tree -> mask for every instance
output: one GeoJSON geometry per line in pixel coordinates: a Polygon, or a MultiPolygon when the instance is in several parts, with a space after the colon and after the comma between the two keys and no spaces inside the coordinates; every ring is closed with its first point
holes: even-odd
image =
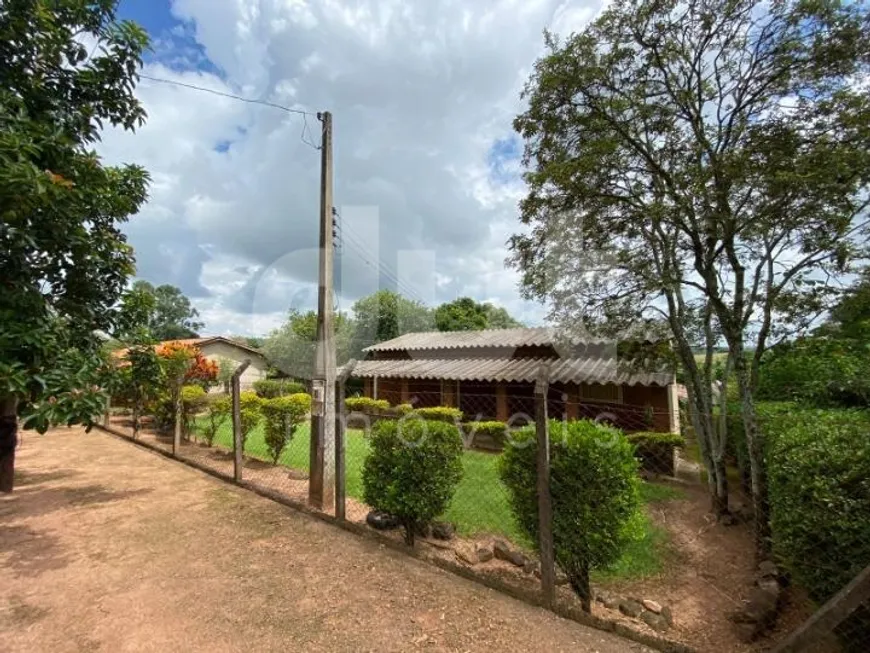
{"type": "Polygon", "coordinates": [[[434,319],[431,309],[419,302],[410,300],[390,290],[381,290],[358,300],[352,307],[355,319],[355,325],[351,353],[351,357],[359,357],[364,348],[374,344],[395,338],[405,333],[432,330],[434,326],[434,319]]]}
{"type": "MultiPolygon", "coordinates": [[[[155,287],[147,281],[139,280],[134,283],[130,292],[133,296],[140,295],[150,299],[151,310],[147,317],[147,325],[153,338],[160,341],[194,338],[198,337],[198,331],[205,325],[197,320],[199,313],[191,304],[189,299],[177,287],[166,284],[155,287]]],[[[138,300],[144,305],[145,300],[138,300]]]]}
{"type": "Polygon", "coordinates": [[[437,307],[434,314],[436,327],[440,331],[456,331],[481,330],[488,327],[488,318],[486,305],[479,303],[468,297],[462,297],[448,303],[444,303],[437,307]]]}
{"type": "MultiPolygon", "coordinates": [[[[267,336],[262,346],[265,356],[282,372],[295,378],[303,379],[310,378],[313,372],[316,349],[316,337],[317,315],[315,311],[302,312],[291,308],[286,322],[267,336]]],[[[334,322],[337,364],[341,365],[348,360],[350,343],[353,333],[353,324],[345,315],[340,313],[335,316],[334,322]]]]}
{"type": "Polygon", "coordinates": [[[154,348],[149,345],[132,347],[127,351],[126,360],[129,364],[127,390],[133,405],[133,438],[137,437],[140,425],[139,421],[144,405],[149,401],[156,398],[165,381],[159,358],[154,348]]]}
{"type": "Polygon", "coordinates": [[[564,324],[581,319],[624,326],[656,315],[667,324],[685,375],[700,438],[712,445],[712,407],[706,372],[694,359],[683,318],[692,314],[727,344],[738,388],[750,457],[757,552],[764,556],[770,550],[762,435],[756,424],[754,400],[760,360],[769,344],[806,325],[832,300],[834,281],[861,253],[866,232],[870,159],[870,98],[858,80],[867,78],[870,34],[866,9],[858,3],[784,1],[770,4],[749,0],[677,3],[646,0],[617,0],[581,33],[562,43],[547,35],[548,52],[538,63],[524,93],[530,106],[514,123],[524,140],[529,192],[521,204],[522,221],[532,228],[512,239],[513,261],[522,271],[526,294],[551,299],[554,319],[564,324]]]}
{"type": "Polygon", "coordinates": [[[490,303],[483,303],[487,320],[487,328],[499,329],[502,328],[514,328],[524,326],[521,322],[513,318],[504,307],[496,306],[490,303]]]}
{"type": "Polygon", "coordinates": [[[146,200],[147,174],[140,166],[105,167],[92,148],[104,123],[131,130],[143,123],[146,114],[134,94],[142,54],[149,42],[146,33],[134,23],[115,21],[115,0],[67,0],[61,3],[35,0],[3,3],[0,12],[0,184],[0,351],[0,491],[12,491],[18,415],[24,418],[24,425],[43,431],[53,422],[90,424],[106,405],[100,386],[92,382],[103,363],[95,331],[112,332],[117,302],[133,268],[133,253],[119,227],[146,200]],[[94,43],[85,47],[83,37],[94,43]]]}
{"type": "Polygon", "coordinates": [[[277,464],[280,457],[285,448],[292,440],[298,428],[305,420],[310,411],[311,405],[311,396],[305,393],[298,393],[262,400],[261,410],[264,420],[264,440],[274,465],[277,464]]]}
{"type": "MultiPolygon", "coordinates": [[[[588,420],[563,422],[552,420],[549,426],[551,438],[551,488],[553,511],[553,539],[555,560],[568,577],[569,583],[580,599],[584,610],[591,612],[590,571],[616,563],[633,534],[640,508],[640,484],[634,448],[619,430],[588,420]]],[[[507,441],[500,463],[500,475],[508,491],[509,500],[516,522],[532,542],[538,543],[537,444],[535,427],[526,427],[514,433],[507,441]]]]}

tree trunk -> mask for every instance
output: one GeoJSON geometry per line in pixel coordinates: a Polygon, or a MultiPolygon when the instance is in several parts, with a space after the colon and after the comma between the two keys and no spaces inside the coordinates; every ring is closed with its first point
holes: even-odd
{"type": "Polygon", "coordinates": [[[761,561],[769,558],[771,553],[771,537],[766,472],[764,464],[764,449],[763,434],[758,428],[751,384],[745,358],[742,349],[742,344],[738,344],[739,354],[735,354],[735,368],[741,399],[741,405],[745,437],[749,460],[754,520],[756,560],[761,561]]]}
{"type": "Polygon", "coordinates": [[[140,405],[140,401],[138,397],[134,398],[132,413],[133,429],[133,439],[136,439],[138,437],[139,427],[140,405]]]}
{"type": "Polygon", "coordinates": [[[12,493],[14,485],[14,469],[15,451],[18,443],[17,432],[17,412],[18,398],[14,396],[5,396],[0,401],[0,493],[12,493]]]}
{"type": "MultiPolygon", "coordinates": [[[[712,403],[699,396],[690,379],[687,389],[689,400],[689,410],[704,465],[708,475],[708,488],[710,493],[711,511],[718,520],[729,513],[728,482],[722,447],[717,441],[712,413],[712,403]]],[[[704,379],[699,379],[700,384],[706,383],[704,379]]]]}
{"type": "Polygon", "coordinates": [[[405,531],[405,542],[408,546],[413,548],[415,543],[415,535],[416,525],[413,520],[404,520],[403,524],[405,531]]]}
{"type": "Polygon", "coordinates": [[[565,570],[568,576],[569,584],[580,599],[582,610],[587,613],[591,613],[592,598],[591,593],[589,568],[588,565],[583,564],[570,571],[565,570]]]}

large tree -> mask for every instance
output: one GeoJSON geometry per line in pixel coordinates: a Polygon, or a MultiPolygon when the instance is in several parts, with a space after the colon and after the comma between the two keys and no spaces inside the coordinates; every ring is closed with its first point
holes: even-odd
{"type": "MultiPolygon", "coordinates": [[[[514,262],[521,268],[527,294],[551,299],[557,321],[633,322],[656,315],[667,323],[685,375],[699,439],[712,446],[714,435],[709,379],[692,354],[688,324],[702,324],[707,334],[726,342],[741,398],[741,409],[750,456],[757,549],[762,556],[770,548],[762,433],[758,428],[753,401],[760,359],[769,344],[811,320],[832,296],[832,283],[862,251],[870,196],[870,96],[867,92],[869,20],[863,5],[832,0],[757,2],[750,0],[669,1],[617,0],[581,33],[561,42],[548,35],[548,52],[537,63],[525,93],[529,107],[514,123],[524,140],[529,191],[520,208],[527,230],[513,239],[514,262]]],[[[727,509],[726,497],[715,491],[717,470],[709,470],[719,511],[727,509]]]]}
{"type": "Polygon", "coordinates": [[[150,282],[139,280],[133,284],[129,294],[133,296],[140,295],[150,299],[151,310],[147,318],[147,325],[153,337],[158,341],[193,338],[198,336],[198,331],[205,325],[198,319],[200,314],[178,287],[166,284],[155,287],[150,282]]]}
{"type": "Polygon", "coordinates": [[[505,328],[522,326],[519,322],[513,319],[505,309],[486,302],[478,302],[469,297],[463,297],[450,302],[446,302],[438,306],[434,312],[435,325],[439,331],[455,331],[478,330],[490,328],[505,328]]]}
{"type": "Polygon", "coordinates": [[[133,23],[115,21],[115,0],[9,0],[0,4],[0,252],[0,485],[0,491],[12,491],[18,416],[23,417],[25,425],[44,430],[51,423],[89,423],[105,404],[98,385],[99,343],[94,331],[113,332],[114,308],[134,268],[133,253],[119,227],[146,199],[147,175],[139,166],[104,167],[92,147],[105,123],[130,130],[143,123],[146,114],[133,93],[143,50],[149,45],[146,33],[133,23]]]}
{"type": "Polygon", "coordinates": [[[409,332],[433,330],[434,326],[434,318],[431,309],[419,302],[408,299],[390,290],[381,290],[356,301],[352,308],[355,320],[354,335],[351,350],[351,356],[359,356],[364,348],[376,343],[392,339],[409,332]]]}
{"type": "MultiPolygon", "coordinates": [[[[294,309],[289,312],[287,321],[280,327],[271,332],[265,339],[262,345],[262,350],[271,363],[283,373],[295,378],[304,379],[310,378],[313,374],[317,340],[317,315],[315,311],[302,312],[294,309]]],[[[345,315],[340,313],[335,316],[334,324],[335,332],[336,358],[337,364],[341,365],[348,360],[351,341],[354,334],[354,323],[345,315]]]]}

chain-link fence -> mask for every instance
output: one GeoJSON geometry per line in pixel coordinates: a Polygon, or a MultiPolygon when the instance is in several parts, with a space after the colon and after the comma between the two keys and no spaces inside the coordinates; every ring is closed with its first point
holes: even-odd
{"type": "MultiPolygon", "coordinates": [[[[442,566],[551,607],[561,613],[669,650],[759,650],[785,646],[782,650],[868,651],[868,579],[832,607],[825,605],[870,563],[870,476],[863,476],[867,442],[854,441],[849,461],[838,449],[843,430],[859,428],[844,418],[824,417],[822,444],[814,442],[806,424],[793,415],[758,415],[759,431],[767,441],[764,458],[768,498],[763,505],[773,529],[764,556],[757,555],[751,464],[740,412],[733,409],[727,421],[718,413],[707,420],[728,430],[725,440],[702,441],[686,408],[675,417],[673,408],[626,404],[617,393],[592,399],[579,397],[564,386],[536,384],[462,384],[454,394],[433,385],[379,387],[378,398],[348,398],[337,419],[338,438],[327,448],[325,503],[312,507],[309,501],[312,452],[311,419],[293,425],[279,448],[268,437],[262,418],[247,414],[240,400],[239,437],[235,439],[232,414],[210,427],[208,410],[184,419],[178,434],[145,415],[137,440],[227,479],[235,479],[283,501],[336,516],[329,479],[338,477],[337,495],[345,498],[336,518],[400,546],[405,537],[401,518],[367,504],[366,469],[377,430],[428,419],[454,426],[462,441],[459,476],[440,515],[415,526],[415,551],[442,566]],[[715,514],[717,483],[711,480],[711,458],[721,464],[726,491],[725,512],[715,514]]],[[[117,409],[108,423],[113,430],[132,438],[131,415],[117,409]]]]}

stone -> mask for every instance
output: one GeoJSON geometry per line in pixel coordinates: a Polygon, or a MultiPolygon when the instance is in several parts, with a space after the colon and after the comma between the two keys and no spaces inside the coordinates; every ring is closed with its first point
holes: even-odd
{"type": "Polygon", "coordinates": [[[738,520],[734,515],[730,513],[725,514],[720,516],[718,520],[719,523],[724,526],[733,526],[737,524],[738,520]]]}
{"type": "Polygon", "coordinates": [[[524,567],[526,563],[526,557],[521,553],[511,549],[509,545],[503,540],[495,540],[493,549],[495,558],[511,563],[518,567],[524,567]]]}
{"type": "Polygon", "coordinates": [[[610,610],[619,610],[620,600],[616,597],[608,596],[602,603],[604,607],[610,610]]]}
{"type": "Polygon", "coordinates": [[[463,543],[455,548],[455,554],[459,561],[470,566],[478,565],[479,559],[476,548],[466,543],[463,543]]]}
{"type": "Polygon", "coordinates": [[[662,606],[657,602],[650,599],[643,599],[641,602],[643,606],[646,610],[650,611],[656,614],[660,614],[662,611],[662,606]]]}
{"type": "Polygon", "coordinates": [[[756,575],[759,580],[766,579],[778,579],[780,575],[779,569],[775,563],[769,560],[766,560],[759,563],[756,575]]]}
{"type": "Polygon", "coordinates": [[[488,562],[494,558],[493,550],[491,546],[487,544],[478,544],[476,550],[478,560],[482,563],[488,562]]]}
{"type": "Polygon", "coordinates": [[[632,618],[637,618],[644,612],[644,608],[638,601],[627,599],[619,602],[618,609],[625,615],[632,618]]]}
{"type": "Polygon", "coordinates": [[[641,615],[641,620],[653,629],[659,632],[662,632],[668,630],[670,626],[662,615],[649,611],[644,611],[641,615]]]}
{"type": "Polygon", "coordinates": [[[415,526],[414,530],[416,535],[423,538],[430,538],[433,534],[433,529],[431,524],[427,522],[418,522],[415,526]]]}
{"type": "Polygon", "coordinates": [[[568,576],[560,569],[557,568],[555,576],[555,581],[557,586],[563,586],[568,584],[569,582],[568,576]]]}
{"type": "Polygon", "coordinates": [[[288,477],[292,480],[298,480],[300,481],[309,480],[309,476],[308,472],[292,468],[288,472],[288,477]]]}
{"type": "Polygon", "coordinates": [[[399,528],[400,524],[398,518],[381,511],[373,510],[368,513],[366,519],[366,523],[371,527],[377,530],[390,530],[399,528]]]}
{"type": "Polygon", "coordinates": [[[540,566],[538,562],[531,559],[527,559],[523,567],[523,572],[527,574],[532,574],[536,572],[538,573],[536,575],[540,576],[540,566]]]}
{"type": "Polygon", "coordinates": [[[444,540],[451,540],[455,535],[455,527],[452,523],[446,522],[435,522],[432,526],[432,536],[437,539],[444,540]]]}
{"type": "Polygon", "coordinates": [[[665,618],[669,626],[673,626],[674,622],[672,610],[669,606],[664,606],[661,612],[661,616],[665,618]]]}
{"type": "Polygon", "coordinates": [[[774,578],[763,578],[757,582],[757,587],[763,591],[769,594],[778,602],[781,594],[781,588],[779,582],[774,578]]]}

